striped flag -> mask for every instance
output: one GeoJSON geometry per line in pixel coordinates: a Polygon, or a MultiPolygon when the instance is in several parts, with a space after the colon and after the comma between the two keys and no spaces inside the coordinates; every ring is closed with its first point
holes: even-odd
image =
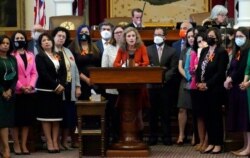
{"type": "Polygon", "coordinates": [[[40,24],[41,26],[45,26],[46,24],[45,8],[45,0],[34,0],[34,24],[40,24]]]}

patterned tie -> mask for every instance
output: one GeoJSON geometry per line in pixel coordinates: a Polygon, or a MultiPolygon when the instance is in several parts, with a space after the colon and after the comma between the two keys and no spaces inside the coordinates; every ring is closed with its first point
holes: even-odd
{"type": "Polygon", "coordinates": [[[163,49],[160,45],[158,48],[158,53],[159,63],[161,61],[162,51],[163,49]]]}

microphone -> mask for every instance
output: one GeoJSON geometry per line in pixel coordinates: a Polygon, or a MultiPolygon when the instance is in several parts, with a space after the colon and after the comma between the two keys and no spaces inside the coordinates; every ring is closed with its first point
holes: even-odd
{"type": "Polygon", "coordinates": [[[133,67],[134,65],[134,51],[129,50],[128,53],[128,57],[129,61],[128,65],[129,63],[128,67],[133,67]]]}
{"type": "Polygon", "coordinates": [[[129,56],[129,59],[133,59],[134,57],[134,51],[130,51],[128,52],[129,56]]]}

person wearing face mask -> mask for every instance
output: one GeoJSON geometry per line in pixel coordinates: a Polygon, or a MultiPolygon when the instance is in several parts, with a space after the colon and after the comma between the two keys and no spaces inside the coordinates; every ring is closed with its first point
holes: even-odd
{"type": "Polygon", "coordinates": [[[185,46],[185,41],[186,43],[185,39],[187,30],[193,27],[191,23],[186,21],[182,23],[181,23],[180,27],[179,34],[180,39],[172,44],[172,47],[176,49],[176,54],[177,52],[178,58],[180,56],[181,52],[184,48],[185,46]]]}
{"type": "Polygon", "coordinates": [[[224,84],[225,88],[229,90],[229,101],[227,119],[226,121],[227,125],[227,130],[235,132],[243,132],[244,136],[244,146],[240,149],[236,151],[232,152],[234,154],[238,156],[245,156],[250,155],[250,141],[249,128],[250,130],[249,121],[249,115],[247,93],[242,83],[244,80],[245,74],[245,70],[247,66],[247,61],[249,54],[250,45],[249,38],[249,32],[247,28],[243,27],[239,27],[235,33],[235,41],[232,60],[229,69],[227,73],[227,78],[224,84]]]}
{"type": "Polygon", "coordinates": [[[131,13],[132,17],[132,21],[129,25],[128,23],[128,27],[141,28],[143,27],[142,24],[143,11],[139,8],[134,8],[135,9],[132,9],[131,13]]]}
{"type": "Polygon", "coordinates": [[[85,25],[80,25],[82,26],[79,26],[76,32],[77,33],[75,38],[69,46],[69,48],[73,54],[75,58],[75,61],[79,70],[81,87],[81,92],[82,92],[79,98],[81,100],[88,100],[91,95],[91,90],[93,85],[90,82],[88,67],[100,67],[101,60],[100,55],[98,49],[91,39],[90,34],[89,26],[85,25]]]}
{"type": "Polygon", "coordinates": [[[164,145],[172,145],[172,139],[170,126],[171,122],[170,121],[172,105],[172,93],[174,89],[173,83],[176,77],[177,73],[178,57],[175,49],[169,46],[165,43],[166,37],[166,30],[163,28],[156,28],[154,31],[154,44],[147,47],[148,54],[151,67],[152,66],[156,66],[167,67],[167,71],[165,71],[164,78],[164,85],[162,86],[159,84],[150,84],[148,88],[149,88],[149,95],[151,107],[150,108],[150,128],[149,145],[156,145],[158,141],[158,118],[160,115],[163,134],[162,139],[164,145]]]}
{"type": "Polygon", "coordinates": [[[28,43],[28,50],[34,53],[34,55],[37,55],[38,54],[37,45],[37,41],[40,35],[44,32],[44,28],[39,24],[35,24],[32,30],[31,29],[31,33],[32,41],[31,39],[28,43]]]}
{"type": "Polygon", "coordinates": [[[197,116],[204,119],[205,127],[207,131],[208,139],[208,145],[206,149],[200,152],[202,153],[220,154],[223,150],[223,141],[224,135],[223,137],[222,101],[224,89],[223,84],[225,77],[228,61],[228,55],[225,49],[221,45],[222,39],[221,41],[221,36],[220,32],[218,28],[212,28],[214,27],[208,29],[206,34],[208,47],[202,49],[199,60],[197,69],[196,70],[196,77],[197,95],[196,104],[200,106],[200,110],[197,116]]]}
{"type": "Polygon", "coordinates": [[[14,141],[13,148],[16,155],[24,154],[28,154],[30,153],[26,145],[29,131],[29,127],[33,125],[34,117],[34,110],[35,112],[34,105],[35,89],[36,83],[38,76],[37,70],[36,68],[35,57],[33,53],[27,50],[27,38],[26,34],[22,31],[16,31],[11,38],[14,44],[14,50],[11,54],[15,57],[17,61],[18,71],[18,79],[15,93],[16,93],[15,116],[15,121],[14,128],[12,128],[12,136],[14,141]],[[21,135],[21,144],[19,141],[19,135],[21,135]]]}
{"type": "MultiPolygon", "coordinates": [[[[96,45],[92,42],[90,34],[90,29],[88,25],[83,24],[78,27],[76,31],[76,36],[75,38],[69,46],[69,48],[73,54],[74,55],[76,64],[79,71],[80,80],[81,88],[81,95],[77,98],[80,100],[89,100],[91,95],[91,90],[93,89],[96,93],[100,94],[100,88],[90,82],[89,73],[88,67],[100,67],[101,63],[101,57],[100,52],[96,45]]],[[[84,118],[86,124],[85,125],[86,128],[99,128],[100,126],[100,119],[97,115],[97,117],[88,117],[84,118]]],[[[78,142],[77,137],[73,137],[72,147],[76,147],[80,145],[78,142]]]]}
{"type": "MultiPolygon", "coordinates": [[[[106,108],[106,117],[105,122],[107,123],[106,126],[107,142],[109,145],[111,144],[109,140],[112,140],[113,143],[118,141],[119,135],[119,127],[120,119],[118,107],[116,105],[117,100],[118,96],[118,90],[116,89],[106,89],[106,95],[105,95],[108,101],[106,108]]],[[[115,26],[112,32],[112,40],[111,45],[106,48],[103,53],[101,66],[104,67],[113,67],[113,64],[117,54],[118,49],[119,49],[122,38],[122,34],[124,29],[124,27],[120,25],[116,25],[118,26],[115,26]]]]}
{"type": "Polygon", "coordinates": [[[100,56],[101,59],[103,54],[103,53],[105,49],[109,46],[111,41],[110,41],[112,37],[112,33],[113,25],[110,23],[106,22],[102,22],[99,26],[100,33],[101,37],[101,39],[99,39],[99,40],[95,42],[95,44],[99,50],[100,56]]]}

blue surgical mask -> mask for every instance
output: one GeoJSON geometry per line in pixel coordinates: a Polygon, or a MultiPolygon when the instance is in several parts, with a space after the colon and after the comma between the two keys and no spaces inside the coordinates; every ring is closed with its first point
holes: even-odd
{"type": "Polygon", "coordinates": [[[240,47],[244,45],[246,41],[246,38],[240,38],[236,37],[235,40],[236,45],[240,47]]]}

